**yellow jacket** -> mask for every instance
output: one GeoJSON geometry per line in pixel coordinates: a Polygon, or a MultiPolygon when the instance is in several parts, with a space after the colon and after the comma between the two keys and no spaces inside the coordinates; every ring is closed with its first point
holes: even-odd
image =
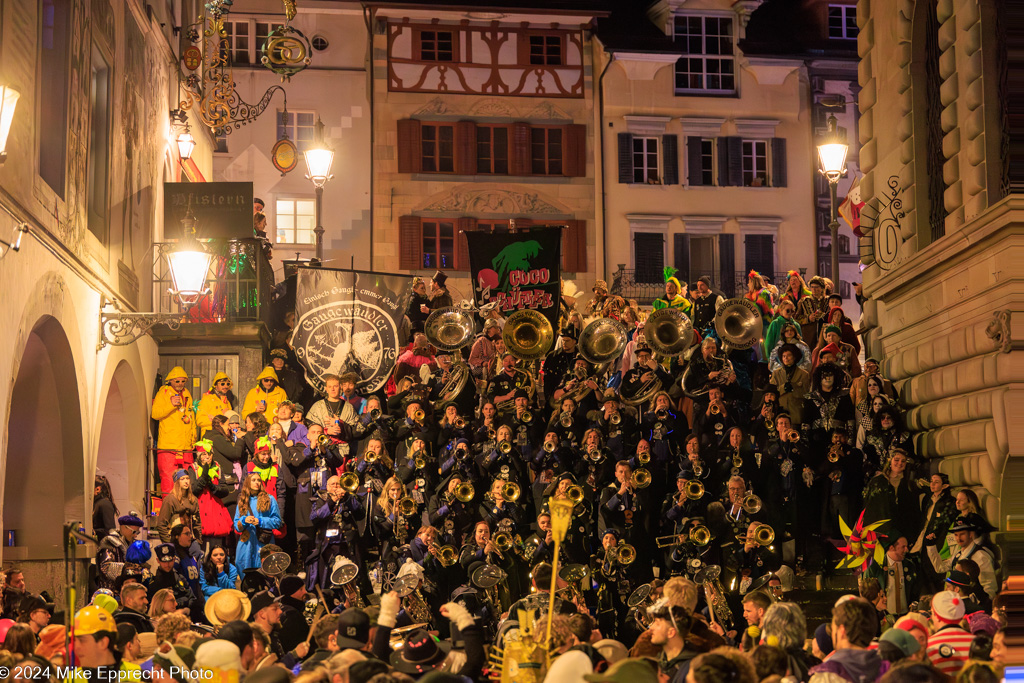
{"type": "Polygon", "coordinates": [[[267,366],[257,377],[255,387],[249,391],[244,402],[241,417],[243,418],[253,412],[257,412],[257,401],[266,401],[266,408],[262,413],[269,423],[273,423],[276,419],[276,412],[279,404],[287,399],[286,391],[278,385],[269,392],[264,392],[260,383],[263,378],[270,378],[277,382],[278,378],[272,366],[267,366]]]}
{"type": "MultiPolygon", "coordinates": [[[[202,395],[199,402],[196,418],[199,429],[199,434],[200,438],[208,429],[212,428],[212,421],[213,417],[224,414],[232,409],[230,401],[217,395],[212,385],[210,390],[202,395]]],[[[228,379],[227,374],[220,372],[214,378],[212,384],[215,385],[219,380],[228,379]]]]}
{"type": "MultiPolygon", "coordinates": [[[[152,406],[151,417],[159,422],[159,431],[157,445],[157,450],[171,450],[188,451],[192,450],[196,436],[196,417],[193,407],[193,400],[188,390],[184,389],[181,394],[181,406],[172,405],[171,398],[177,394],[171,387],[165,385],[160,388],[153,400],[152,406]]],[[[167,379],[173,379],[174,370],[168,374],[167,379]]]]}

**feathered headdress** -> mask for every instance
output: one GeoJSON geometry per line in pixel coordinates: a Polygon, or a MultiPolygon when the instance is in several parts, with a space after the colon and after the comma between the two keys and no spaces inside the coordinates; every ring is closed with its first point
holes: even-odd
{"type": "Polygon", "coordinates": [[[864,527],[864,519],[865,511],[862,511],[853,529],[839,516],[840,530],[846,540],[846,545],[837,548],[847,555],[838,563],[837,568],[851,568],[860,573],[864,572],[874,561],[881,565],[884,561],[884,550],[880,542],[880,538],[885,538],[885,534],[878,534],[875,530],[889,521],[888,519],[875,522],[864,527]]]}

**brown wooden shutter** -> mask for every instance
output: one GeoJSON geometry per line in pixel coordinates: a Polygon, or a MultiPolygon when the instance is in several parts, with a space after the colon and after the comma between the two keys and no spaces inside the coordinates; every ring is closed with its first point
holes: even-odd
{"type": "Polygon", "coordinates": [[[510,174],[514,176],[525,176],[531,174],[531,128],[529,124],[524,122],[514,122],[510,128],[510,174]]]}
{"type": "Polygon", "coordinates": [[[397,121],[398,141],[398,173],[421,173],[422,163],[421,122],[413,119],[406,119],[397,121]]]}
{"type": "Polygon", "coordinates": [[[468,240],[465,232],[477,230],[477,219],[472,217],[463,217],[457,219],[456,252],[455,265],[454,269],[460,271],[470,271],[468,240]]]}
{"type": "Polygon", "coordinates": [[[401,216],[399,222],[400,268],[404,270],[418,270],[423,268],[422,261],[422,230],[421,219],[416,216],[401,216]]]}
{"type": "Polygon", "coordinates": [[[563,134],[563,175],[570,177],[582,177],[586,175],[586,126],[581,124],[571,124],[565,127],[563,134]]]}
{"type": "Polygon", "coordinates": [[[586,226],[586,220],[570,220],[565,222],[568,227],[563,229],[562,240],[562,267],[564,272],[581,273],[587,271],[587,258],[586,243],[587,239],[586,226]]]}
{"type": "Polygon", "coordinates": [[[476,139],[477,131],[476,123],[472,121],[458,121],[455,127],[455,173],[465,175],[475,175],[477,171],[476,139]]]}

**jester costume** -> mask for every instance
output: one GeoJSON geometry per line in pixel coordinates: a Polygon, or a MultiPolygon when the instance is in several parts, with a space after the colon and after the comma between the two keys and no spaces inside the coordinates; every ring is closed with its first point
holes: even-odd
{"type": "Polygon", "coordinates": [[[653,307],[655,311],[666,308],[675,308],[689,314],[692,304],[683,294],[686,290],[675,276],[678,270],[670,266],[666,266],[663,271],[664,281],[667,289],[669,284],[674,284],[676,292],[674,296],[670,298],[667,292],[660,297],[654,300],[653,307]]]}

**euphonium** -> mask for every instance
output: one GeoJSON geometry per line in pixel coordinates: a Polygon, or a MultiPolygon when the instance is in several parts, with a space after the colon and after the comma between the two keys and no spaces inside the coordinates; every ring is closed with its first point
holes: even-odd
{"type": "Polygon", "coordinates": [[[415,422],[423,422],[425,418],[425,414],[423,410],[418,410],[414,412],[413,418],[415,422]]]}
{"type": "Polygon", "coordinates": [[[570,485],[566,491],[566,498],[574,504],[578,504],[583,500],[584,494],[582,487],[575,485],[570,485]]]}
{"type": "Polygon", "coordinates": [[[469,503],[475,496],[475,490],[471,482],[462,482],[456,489],[455,494],[455,498],[462,503],[469,503]]]}
{"type": "Polygon", "coordinates": [[[636,551],[633,545],[619,542],[621,543],[615,548],[615,557],[616,561],[623,565],[629,565],[636,560],[636,551]]]}
{"type": "Polygon", "coordinates": [[[521,491],[519,485],[513,482],[508,482],[502,488],[502,497],[506,500],[512,502],[516,502],[521,495],[521,491]]]}
{"type": "Polygon", "coordinates": [[[711,532],[705,525],[699,525],[693,529],[690,534],[690,539],[697,545],[703,546],[708,544],[711,539],[711,532]]]}
{"type": "Polygon", "coordinates": [[[684,489],[686,497],[691,500],[699,500],[705,495],[705,489],[703,483],[696,480],[689,480],[685,485],[684,489]]]}
{"type": "Polygon", "coordinates": [[[641,468],[633,471],[630,480],[632,487],[636,489],[642,489],[647,487],[651,484],[652,476],[649,470],[641,468]]]}
{"type": "Polygon", "coordinates": [[[609,423],[612,425],[619,425],[622,419],[620,413],[613,413],[609,418],[609,423]]]}
{"type": "Polygon", "coordinates": [[[398,504],[398,509],[400,514],[405,517],[409,517],[415,515],[417,512],[417,504],[413,498],[407,496],[401,499],[398,504]]]}
{"type": "Polygon", "coordinates": [[[549,453],[553,453],[557,448],[556,444],[551,441],[546,441],[543,445],[544,452],[549,453]]]}
{"type": "Polygon", "coordinates": [[[644,451],[636,454],[637,460],[640,464],[645,465],[649,463],[651,458],[651,455],[649,451],[644,451]]]}
{"type": "Polygon", "coordinates": [[[511,442],[507,441],[502,441],[498,446],[498,450],[503,454],[507,454],[511,452],[512,448],[511,442]]]}
{"type": "Polygon", "coordinates": [[[342,474],[339,482],[343,489],[350,494],[355,493],[360,484],[358,475],[353,472],[347,472],[342,474]]]}
{"type": "Polygon", "coordinates": [[[498,550],[502,552],[508,551],[512,546],[513,540],[510,534],[505,532],[498,532],[491,539],[498,550]]]}
{"type": "Polygon", "coordinates": [[[752,493],[748,493],[742,501],[741,505],[744,511],[749,515],[757,514],[761,510],[762,504],[761,499],[756,495],[752,493]]]}

